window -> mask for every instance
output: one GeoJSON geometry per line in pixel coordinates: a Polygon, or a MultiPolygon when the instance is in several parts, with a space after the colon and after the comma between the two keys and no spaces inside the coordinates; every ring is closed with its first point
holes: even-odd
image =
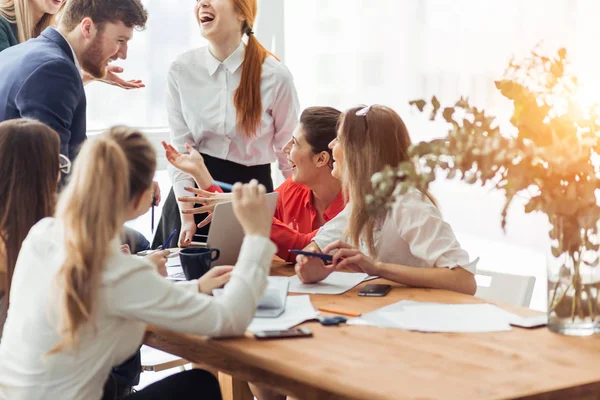
{"type": "MultiPolygon", "coordinates": [[[[431,139],[445,134],[444,125],[431,124],[425,117],[409,109],[408,100],[437,96],[443,102],[455,101],[460,95],[466,95],[477,105],[508,121],[512,105],[500,96],[493,82],[501,76],[511,56],[523,56],[538,43],[553,52],[564,45],[585,81],[597,85],[591,94],[600,92],[600,82],[596,83],[598,59],[595,40],[600,32],[596,19],[600,6],[594,0],[452,0],[327,0],[285,0],[285,27],[286,62],[295,78],[302,106],[327,104],[343,110],[361,103],[390,105],[404,118],[414,141],[431,139]]],[[[524,214],[522,205],[516,204],[511,211],[505,236],[499,224],[504,194],[453,182],[442,181],[434,184],[433,193],[439,201],[444,216],[461,236],[475,235],[483,240],[511,242],[546,252],[547,220],[540,215],[524,214]]],[[[494,262],[489,258],[479,265],[484,268],[494,262]]],[[[479,255],[476,248],[470,250],[475,256],[479,255]]]]}
{"type": "Polygon", "coordinates": [[[195,1],[168,2],[157,0],[147,0],[143,3],[150,13],[146,29],[141,32],[135,32],[133,39],[129,44],[128,59],[114,63],[125,68],[124,79],[142,79],[147,87],[139,90],[125,91],[117,87],[95,82],[86,87],[88,102],[88,130],[92,131],[104,129],[112,125],[123,124],[139,127],[168,127],[164,98],[167,73],[170,65],[178,55],[192,48],[203,45],[206,41],[202,38],[194,16],[195,1]]]}

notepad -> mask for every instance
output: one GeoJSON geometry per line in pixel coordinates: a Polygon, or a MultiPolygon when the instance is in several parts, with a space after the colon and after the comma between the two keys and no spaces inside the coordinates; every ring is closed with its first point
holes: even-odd
{"type": "Polygon", "coordinates": [[[287,298],[285,310],[278,318],[254,318],[247,330],[253,332],[268,330],[283,330],[288,329],[308,320],[314,319],[317,317],[317,313],[312,304],[308,295],[303,295],[299,296],[290,296],[287,298]]]}
{"type": "Polygon", "coordinates": [[[289,292],[294,293],[323,294],[337,295],[342,294],[356,286],[367,279],[374,279],[363,273],[333,272],[326,278],[318,283],[310,284],[303,284],[296,275],[289,278],[290,281],[289,292]]]}

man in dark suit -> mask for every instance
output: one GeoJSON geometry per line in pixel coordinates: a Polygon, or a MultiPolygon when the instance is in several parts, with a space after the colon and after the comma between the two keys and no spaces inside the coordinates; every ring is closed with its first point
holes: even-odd
{"type": "Polygon", "coordinates": [[[47,28],[39,37],[0,52],[0,121],[24,117],[36,119],[48,125],[57,131],[61,140],[61,153],[71,159],[75,159],[79,147],[86,138],[86,98],[82,80],[83,69],[97,79],[104,79],[109,62],[127,57],[127,45],[132,36],[134,28],[143,28],[147,20],[147,13],[139,0],[73,0],[66,5],[61,22],[57,29],[47,28]]]}

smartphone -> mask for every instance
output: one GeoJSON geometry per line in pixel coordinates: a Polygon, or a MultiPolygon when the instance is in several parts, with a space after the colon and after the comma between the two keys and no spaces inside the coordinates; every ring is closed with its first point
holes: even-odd
{"type": "Polygon", "coordinates": [[[256,339],[259,340],[282,339],[285,338],[296,338],[311,337],[313,336],[312,332],[309,328],[301,327],[300,328],[296,328],[285,330],[262,331],[258,331],[254,333],[256,339]]]}
{"type": "Polygon", "coordinates": [[[361,296],[382,297],[386,295],[391,289],[391,285],[383,284],[367,284],[359,291],[358,295],[361,296]]]}
{"type": "Polygon", "coordinates": [[[295,249],[291,249],[290,252],[294,254],[304,255],[310,257],[316,257],[321,259],[326,262],[332,262],[334,256],[330,255],[321,253],[316,253],[295,249]]]}

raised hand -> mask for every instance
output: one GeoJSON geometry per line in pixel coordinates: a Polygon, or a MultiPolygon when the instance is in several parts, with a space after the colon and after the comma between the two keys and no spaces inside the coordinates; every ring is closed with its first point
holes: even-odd
{"type": "Polygon", "coordinates": [[[246,235],[259,235],[269,238],[272,223],[266,199],[266,188],[253,179],[249,184],[236,183],[233,188],[232,197],[233,195],[233,209],[236,216],[243,228],[246,235]]]}

